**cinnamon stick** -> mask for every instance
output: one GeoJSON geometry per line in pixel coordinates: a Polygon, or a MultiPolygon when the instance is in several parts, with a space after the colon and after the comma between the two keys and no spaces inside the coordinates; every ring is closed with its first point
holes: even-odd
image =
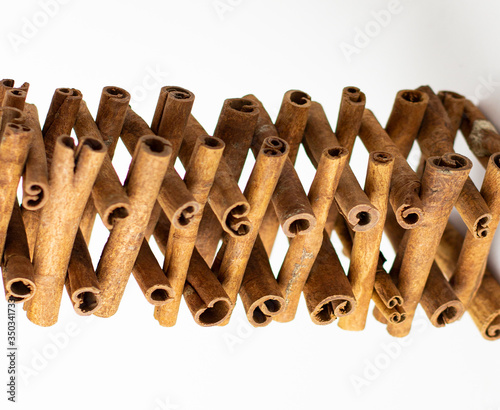
{"type": "Polygon", "coordinates": [[[15,122],[23,122],[22,113],[17,109],[3,106],[0,110],[0,131],[1,140],[0,149],[0,162],[2,165],[2,177],[0,183],[0,188],[2,191],[2,199],[0,202],[0,254],[3,253],[8,227],[16,197],[17,189],[23,170],[33,133],[32,129],[24,125],[20,125],[15,122]]]}
{"type": "Polygon", "coordinates": [[[370,231],[355,233],[351,255],[351,261],[348,274],[349,281],[352,286],[352,290],[357,302],[357,308],[352,314],[339,320],[339,326],[346,330],[364,330],[370,301],[372,297],[379,256],[379,250],[383,232],[393,168],[394,164],[394,157],[387,152],[370,152],[365,187],[365,191],[371,203],[379,210],[380,214],[378,222],[370,231]]]}
{"type": "MultiPolygon", "coordinates": [[[[447,153],[454,152],[453,146],[454,136],[452,133],[452,124],[438,96],[434,94],[431,88],[427,86],[423,86],[418,88],[429,96],[429,103],[426,110],[418,136],[417,140],[422,151],[423,157],[438,156],[443,155],[447,153]]],[[[468,178],[459,197],[455,206],[468,228],[477,238],[486,237],[489,232],[489,226],[492,216],[490,210],[474,184],[470,178],[468,178]]]]}
{"type": "Polygon", "coordinates": [[[420,90],[410,90],[402,90],[397,93],[390,116],[386,125],[385,130],[399,150],[403,157],[407,158],[414,142],[416,138],[429,101],[428,95],[420,90]]]}
{"type": "MultiPolygon", "coordinates": [[[[205,327],[215,326],[223,323],[228,317],[232,309],[232,303],[215,275],[195,247],[193,250],[184,288],[183,293],[184,299],[196,323],[205,327]]],[[[166,249],[171,225],[164,212],[160,209],[159,218],[154,230],[154,236],[160,250],[164,255],[166,249]]]]}
{"type": "MultiPolygon", "coordinates": [[[[332,147],[324,150],[318,160],[318,165],[315,177],[310,188],[308,197],[317,221],[315,228],[306,234],[297,236],[291,239],[289,247],[278,276],[278,283],[285,299],[285,308],[279,316],[275,316],[274,319],[281,322],[288,322],[294,318],[299,301],[300,295],[322,245],[324,238],[323,234],[324,226],[336,189],[347,161],[348,154],[346,149],[339,147],[332,147]]],[[[306,130],[305,136],[306,140],[310,137],[306,130]]]]}
{"type": "Polygon", "coordinates": [[[99,284],[93,267],[92,260],[82,233],[78,228],[73,246],[68,267],[68,273],[66,279],[66,288],[69,295],[75,311],[78,315],[85,316],[93,314],[101,306],[101,301],[99,284]]]}
{"type": "Polygon", "coordinates": [[[40,126],[38,112],[36,106],[31,104],[26,104],[24,108],[26,119],[25,124],[33,130],[32,141],[29,149],[23,176],[23,197],[22,204],[24,208],[30,211],[35,211],[42,208],[47,201],[49,192],[47,162],[42,132],[40,126]]]}
{"type": "MultiPolygon", "coordinates": [[[[290,141],[295,147],[293,158],[289,157],[285,163],[272,197],[272,202],[266,211],[261,227],[260,236],[268,256],[271,252],[280,224],[286,236],[291,238],[297,235],[306,233],[312,230],[316,222],[313,212],[297,173],[293,165],[306,123],[308,110],[310,105],[310,98],[304,93],[292,90],[286,93],[276,122],[279,126],[286,142],[290,141]],[[300,102],[292,101],[292,98],[300,102]]],[[[253,95],[245,96],[258,107],[259,113],[257,124],[252,144],[252,151],[256,156],[265,137],[279,136],[277,127],[273,125],[272,120],[260,101],[253,95]]]]}
{"type": "Polygon", "coordinates": [[[467,308],[472,300],[480,285],[487,261],[494,235],[500,219],[500,195],[498,191],[500,184],[500,153],[496,153],[490,157],[480,192],[491,212],[492,218],[489,224],[489,234],[487,237],[479,238],[468,231],[465,236],[464,240],[454,273],[450,281],[453,288],[459,298],[467,308]]]}
{"type": "Polygon", "coordinates": [[[355,139],[358,134],[366,102],[365,94],[357,87],[349,86],[344,88],[342,92],[341,101],[335,133],[340,145],[348,149],[350,155],[351,155],[355,140],[355,139]]]}
{"type": "Polygon", "coordinates": [[[449,128],[451,134],[455,139],[457,132],[460,128],[462,121],[464,110],[466,100],[464,96],[452,91],[439,91],[437,95],[446,111],[450,121],[449,128]]]}
{"type": "MultiPolygon", "coordinates": [[[[339,211],[346,220],[351,229],[355,231],[366,231],[372,228],[377,222],[379,218],[379,211],[372,205],[363,191],[349,165],[346,166],[340,178],[335,196],[335,203],[339,211]]],[[[323,150],[331,146],[340,145],[332,130],[322,107],[318,102],[312,102],[309,114],[307,125],[305,130],[303,144],[310,159],[314,166],[317,167],[323,150]]]]}
{"type": "MultiPolygon", "coordinates": [[[[53,142],[53,134],[49,134],[51,139],[46,141],[47,147],[47,157],[50,158],[49,179],[50,199],[42,209],[36,237],[33,260],[35,271],[35,282],[37,286],[37,291],[33,298],[27,302],[27,313],[29,320],[41,326],[51,326],[57,322],[59,307],[73,245],[83,210],[91,191],[94,182],[106,153],[104,145],[100,142],[91,138],[87,138],[81,141],[76,150],[72,139],[68,136],[61,136],[53,142]]],[[[63,102],[61,106],[66,107],[67,103],[63,102]]]]}
{"type": "Polygon", "coordinates": [[[221,139],[207,136],[198,140],[186,170],[185,182],[187,187],[200,206],[200,210],[186,228],[179,229],[171,225],[165,254],[164,271],[173,289],[174,298],[170,303],[155,310],[155,317],[162,326],[171,326],[175,325],[188,270],[200,223],[203,208],[207,200],[225,145],[221,139]]]}
{"type": "Polygon", "coordinates": [[[12,300],[16,303],[24,302],[32,298],[37,289],[34,280],[34,271],[30,256],[28,244],[20,207],[16,198],[13,208],[7,232],[5,247],[2,260],[2,273],[6,299],[12,300]]]}
{"type": "Polygon", "coordinates": [[[357,303],[348,280],[327,233],[323,230],[323,239],[320,248],[303,289],[306,305],[313,323],[320,325],[325,325],[330,323],[339,318],[352,314],[356,309],[357,303]]]}
{"type": "Polygon", "coordinates": [[[8,96],[9,91],[14,90],[20,91],[27,94],[29,87],[29,83],[25,82],[19,87],[15,88],[15,81],[12,79],[4,79],[0,81],[0,106],[10,106],[23,110],[23,108],[12,104],[13,100],[11,100],[6,103],[5,100],[11,98],[15,100],[19,101],[15,94],[8,96]]]}
{"type": "Polygon", "coordinates": [[[395,336],[402,337],[409,333],[416,307],[422,295],[434,258],[441,237],[452,209],[472,167],[472,163],[465,157],[458,154],[447,154],[441,157],[432,157],[427,160],[422,182],[421,193],[422,202],[426,216],[420,226],[406,232],[400,245],[390,274],[399,279],[397,285],[404,299],[404,307],[407,313],[407,318],[402,324],[388,324],[388,332],[395,336]]]}
{"type": "MultiPolygon", "coordinates": [[[[247,217],[250,210],[250,205],[242,193],[225,159],[221,158],[208,199],[210,207],[205,207],[199,228],[199,232],[196,244],[198,250],[206,262],[211,266],[221,237],[221,229],[217,226],[221,225],[224,231],[232,236],[245,236],[251,232],[252,227],[247,217]]],[[[208,135],[195,118],[191,114],[184,135],[184,140],[179,153],[179,157],[185,166],[187,166],[196,140],[201,136],[208,135]]]]}
{"type": "Polygon", "coordinates": [[[359,133],[360,137],[368,151],[382,150],[388,152],[394,156],[394,167],[389,196],[391,205],[396,217],[397,222],[405,229],[413,229],[419,226],[423,218],[422,202],[419,197],[420,185],[420,180],[401,154],[398,148],[381,126],[371,111],[365,108],[359,133]]]}
{"type": "MultiPolygon", "coordinates": [[[[130,275],[144,239],[144,233],[152,210],[157,197],[170,160],[171,150],[168,142],[161,138],[153,135],[148,135],[140,138],[137,142],[125,185],[131,208],[130,214],[127,218],[116,221],[101,256],[96,272],[101,288],[102,305],[95,314],[101,317],[109,317],[116,313],[130,275]]],[[[123,128],[126,128],[127,119],[123,128]]]]}
{"type": "Polygon", "coordinates": [[[250,211],[247,216],[254,229],[247,235],[237,237],[226,235],[222,247],[217,256],[220,262],[217,270],[218,278],[233,304],[235,303],[244,275],[248,260],[251,254],[261,223],[288,154],[288,146],[286,142],[276,137],[265,139],[258,155],[252,172],[245,189],[244,194],[250,205],[250,211]]]}
{"type": "MultiPolygon", "coordinates": [[[[186,187],[183,181],[174,168],[170,166],[165,174],[158,197],[158,201],[168,217],[177,228],[181,229],[189,224],[194,216],[199,210],[199,205],[194,199],[192,195],[186,187]]],[[[121,138],[130,154],[133,153],[140,138],[146,135],[154,135],[142,118],[129,108],[127,112],[122,130],[121,138]]]]}

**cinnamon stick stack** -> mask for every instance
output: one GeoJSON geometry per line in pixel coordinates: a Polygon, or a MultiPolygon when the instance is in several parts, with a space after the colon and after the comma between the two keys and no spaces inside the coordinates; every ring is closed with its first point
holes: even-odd
{"type": "Polygon", "coordinates": [[[327,325],[339,318],[339,327],[346,330],[364,330],[372,300],[375,318],[395,337],[408,335],[417,306],[421,305],[434,327],[448,326],[469,312],[485,340],[500,340],[500,276],[488,262],[500,216],[500,135],[490,120],[470,101],[454,91],[435,92],[428,86],[398,91],[387,125],[383,128],[360,88],[349,86],[342,89],[337,119],[304,91],[292,90],[285,92],[275,120],[255,95],[225,99],[214,131],[205,130],[191,113],[195,94],[178,86],[162,86],[151,125],[130,107],[130,93],[116,86],[104,87],[96,115],[92,115],[80,91],[72,88],[57,88],[45,119],[28,97],[29,83],[16,87],[13,79],[0,81],[0,241],[2,277],[7,300],[23,304],[29,319],[41,327],[56,324],[64,286],[76,314],[107,318],[117,313],[129,276],[133,276],[161,326],[173,326],[181,319],[183,302],[199,326],[225,325],[240,299],[249,323],[256,328],[290,321],[305,308],[314,324],[327,325]],[[462,134],[485,173],[480,189],[467,177],[474,161],[454,151],[454,141],[462,134]],[[99,222],[111,231],[96,267],[89,254],[93,226],[99,222]],[[120,137],[132,157],[126,181],[119,181],[112,159],[120,137]],[[279,272],[273,272],[273,247],[281,234],[289,243],[279,272]],[[334,230],[351,262],[345,272],[331,238],[334,230]],[[448,220],[454,206],[468,228],[463,238],[448,220]],[[365,168],[351,154],[358,136],[368,152],[365,168]],[[387,262],[380,248],[385,234],[396,251],[396,258],[387,262]],[[413,170],[406,159],[413,146],[422,152],[419,168],[413,170]],[[158,260],[151,250],[150,243],[155,240],[165,258],[158,260]],[[303,175],[316,169],[311,187],[303,186],[303,175]],[[253,169],[248,181],[240,180],[245,164],[253,169]],[[358,170],[366,173],[364,191],[356,176],[358,170]],[[313,167],[304,164],[301,144],[313,167]],[[177,157],[187,171],[183,175],[177,157]],[[70,136],[74,129],[78,144],[70,136]]]}

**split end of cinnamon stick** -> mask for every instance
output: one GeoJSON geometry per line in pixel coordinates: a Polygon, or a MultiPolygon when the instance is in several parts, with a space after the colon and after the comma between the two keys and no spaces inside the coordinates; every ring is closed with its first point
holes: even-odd
{"type": "Polygon", "coordinates": [[[263,327],[268,325],[273,321],[273,317],[281,313],[285,305],[285,301],[283,297],[279,295],[267,295],[257,300],[248,307],[247,312],[247,317],[250,323],[255,327],[263,327]]]}
{"type": "Polygon", "coordinates": [[[320,302],[310,314],[312,320],[315,324],[322,325],[326,325],[331,323],[340,317],[346,316],[353,312],[356,306],[356,302],[355,298],[343,295],[341,296],[331,296],[320,302]]]}
{"type": "Polygon", "coordinates": [[[101,304],[100,290],[96,287],[86,287],[77,289],[71,296],[71,301],[72,299],[74,309],[77,314],[81,316],[87,316],[91,315],[98,310],[101,304]]]}

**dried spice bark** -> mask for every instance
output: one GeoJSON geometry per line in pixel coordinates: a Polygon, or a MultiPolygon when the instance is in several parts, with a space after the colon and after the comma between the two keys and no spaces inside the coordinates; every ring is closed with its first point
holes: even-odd
{"type": "Polygon", "coordinates": [[[116,221],[101,256],[96,272],[101,288],[102,305],[95,314],[101,317],[109,317],[116,313],[130,275],[144,239],[145,230],[152,210],[169,164],[171,152],[169,143],[159,137],[148,135],[140,138],[136,145],[135,150],[125,185],[131,208],[130,214],[127,218],[116,221]]]}
{"type": "Polygon", "coordinates": [[[75,150],[74,141],[68,136],[63,135],[54,141],[46,141],[47,155],[50,159],[49,174],[49,181],[50,199],[40,211],[40,220],[37,231],[33,260],[37,290],[33,298],[27,302],[27,317],[34,323],[43,326],[51,326],[57,322],[60,303],[68,266],[79,223],[94,182],[106,153],[106,149],[102,143],[91,138],[83,139],[75,150]]]}
{"type": "Polygon", "coordinates": [[[425,213],[425,218],[419,226],[406,232],[401,242],[390,274],[397,278],[397,285],[404,299],[404,307],[407,313],[407,319],[401,324],[388,324],[388,332],[394,336],[403,337],[409,333],[416,307],[421,298],[434,258],[441,237],[452,209],[467,178],[472,166],[471,161],[458,154],[448,154],[441,157],[432,157],[427,160],[422,182],[421,193],[422,202],[425,213]]]}
{"type": "Polygon", "coordinates": [[[4,250],[2,260],[2,274],[6,298],[17,303],[22,303],[32,298],[37,289],[34,280],[34,270],[31,261],[27,239],[21,212],[17,199],[16,198],[13,208],[7,232],[4,250]]]}
{"type": "MultiPolygon", "coordinates": [[[[418,88],[429,96],[429,103],[427,107],[417,139],[424,157],[439,156],[448,153],[454,152],[453,146],[454,136],[451,123],[446,111],[438,96],[434,94],[431,88],[427,86],[423,86],[418,88]]],[[[470,178],[468,178],[458,199],[456,205],[457,210],[470,231],[478,238],[487,237],[489,230],[489,223],[491,219],[491,213],[486,203],[470,178]]]]}
{"type": "MultiPolygon", "coordinates": [[[[315,228],[306,234],[297,236],[292,239],[278,276],[278,283],[285,299],[285,308],[281,314],[273,318],[278,321],[285,322],[291,321],[295,316],[301,292],[314,264],[324,240],[324,225],[340,179],[347,162],[347,149],[333,146],[324,150],[319,158],[317,171],[309,192],[308,197],[317,220],[315,228]]],[[[309,136],[306,131],[305,137],[309,136]]]]}
{"type": "MultiPolygon", "coordinates": [[[[377,223],[379,216],[379,211],[373,206],[360,186],[351,168],[347,165],[344,170],[339,181],[335,196],[335,202],[338,209],[353,231],[365,231],[370,229],[377,223]]],[[[336,137],[331,128],[327,118],[321,105],[316,102],[312,102],[306,127],[303,142],[306,152],[314,166],[317,167],[322,152],[325,148],[340,145],[336,137]]]]}
{"type": "Polygon", "coordinates": [[[352,290],[357,302],[356,310],[350,315],[343,318],[339,321],[339,326],[346,330],[363,330],[365,326],[369,305],[372,298],[373,290],[379,257],[379,250],[383,232],[393,168],[394,164],[394,158],[391,154],[383,152],[372,152],[370,154],[366,178],[365,191],[370,201],[380,211],[380,216],[376,225],[369,231],[355,233],[351,255],[351,261],[348,274],[349,281],[352,286],[352,290]]]}
{"type": "Polygon", "coordinates": [[[365,109],[359,134],[362,141],[368,151],[382,150],[388,152],[394,156],[394,166],[393,177],[391,181],[390,194],[390,202],[398,223],[405,229],[413,229],[419,226],[422,222],[423,216],[422,203],[419,196],[420,190],[420,179],[408,164],[397,147],[369,109],[365,109]]]}
{"type": "Polygon", "coordinates": [[[174,226],[170,227],[166,249],[163,269],[173,289],[173,301],[155,310],[155,317],[162,326],[171,326],[175,325],[188,270],[198,231],[199,224],[203,213],[203,208],[207,200],[225,145],[221,139],[207,136],[198,140],[186,170],[185,180],[186,186],[200,206],[200,211],[194,216],[192,221],[186,228],[178,229],[174,226]]]}
{"type": "MultiPolygon", "coordinates": [[[[267,253],[269,256],[280,224],[286,236],[291,238],[297,235],[306,233],[313,229],[316,221],[306,194],[295,169],[293,165],[306,123],[310,101],[307,95],[298,91],[290,91],[285,94],[277,121],[287,142],[291,141],[294,146],[293,158],[289,156],[285,163],[272,197],[272,203],[268,207],[261,227],[260,236],[267,253]],[[292,97],[303,104],[299,104],[291,100],[292,97]],[[287,119],[293,119],[293,123],[287,124],[287,119]]],[[[252,144],[252,151],[256,156],[265,138],[279,136],[278,129],[274,126],[270,117],[260,101],[254,95],[248,95],[244,98],[251,100],[259,108],[259,115],[252,144]]]]}

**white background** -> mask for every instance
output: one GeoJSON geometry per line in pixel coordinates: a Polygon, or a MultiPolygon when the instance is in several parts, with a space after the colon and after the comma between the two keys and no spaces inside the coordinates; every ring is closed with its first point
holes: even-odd
{"type": "MultiPolygon", "coordinates": [[[[197,94],[193,114],[212,133],[224,99],[254,92],[275,119],[284,92],[292,88],[304,90],[322,104],[335,125],[341,89],[349,84],[360,87],[367,95],[367,105],[385,123],[397,90],[429,83],[435,90],[452,89],[471,98],[500,126],[500,69],[498,9],[493,1],[399,1],[389,9],[389,1],[249,1],[239,0],[157,1],[8,1],[2,0],[2,22],[0,27],[1,77],[31,82],[28,100],[38,105],[42,118],[46,113],[55,87],[79,88],[95,116],[102,87],[109,85],[121,86],[133,94],[133,108],[150,123],[161,85],[180,85],[197,94]],[[349,45],[358,51],[348,56],[341,50],[349,45]]],[[[0,394],[0,408],[39,409],[248,409],[367,408],[400,409],[443,408],[500,410],[500,342],[484,341],[469,316],[443,329],[434,329],[420,309],[410,336],[403,340],[392,339],[370,314],[366,329],[360,333],[343,332],[335,323],[324,327],[312,325],[302,300],[295,321],[255,330],[248,325],[239,304],[228,327],[198,328],[184,304],[176,328],[161,328],[135,282],[131,278],[118,313],[110,319],[77,317],[64,294],[58,325],[46,329],[32,325],[18,307],[19,366],[23,371],[15,406],[7,402],[5,392],[0,394]]],[[[108,235],[98,222],[90,249],[96,262],[108,235]]],[[[352,166],[363,184],[367,153],[357,144],[352,166]]],[[[314,172],[302,150],[297,163],[306,188],[314,172]]],[[[123,178],[127,171],[129,156],[120,144],[115,165],[123,178]]],[[[281,235],[271,261],[277,270],[287,247],[281,235]]],[[[0,380],[3,387],[7,379],[5,353],[0,353],[0,380]]],[[[483,171],[477,163],[471,175],[479,185],[483,171]]],[[[6,329],[6,307],[0,311],[0,329],[6,329]]],[[[456,150],[470,156],[460,136],[456,150]]],[[[6,330],[1,331],[0,347],[6,345],[6,330]]],[[[419,156],[414,152],[409,161],[416,163],[419,156]]],[[[389,258],[392,254],[384,242],[383,249],[389,258]]],[[[500,272],[499,257],[492,261],[500,272]]],[[[495,253],[500,248],[498,239],[494,244],[495,253]]],[[[243,176],[248,176],[251,160],[243,176]]]]}

